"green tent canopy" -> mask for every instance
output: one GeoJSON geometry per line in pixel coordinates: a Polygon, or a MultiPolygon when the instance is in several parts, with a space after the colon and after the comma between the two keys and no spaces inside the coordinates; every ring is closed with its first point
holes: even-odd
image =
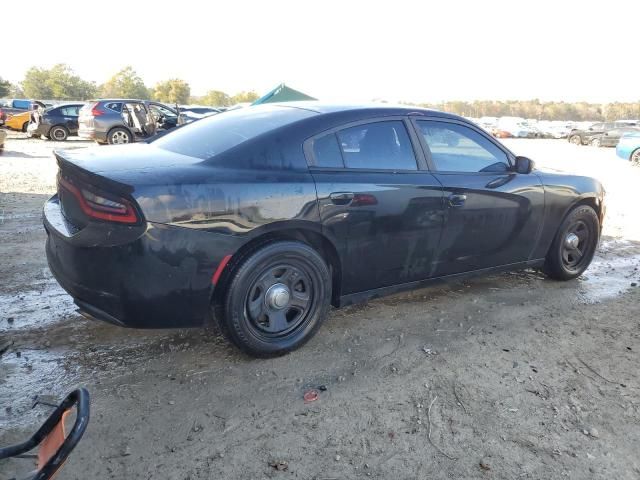
{"type": "Polygon", "coordinates": [[[317,99],[289,87],[282,83],[262,97],[253,102],[252,105],[258,105],[268,103],[283,102],[307,100],[317,100],[317,99]]]}

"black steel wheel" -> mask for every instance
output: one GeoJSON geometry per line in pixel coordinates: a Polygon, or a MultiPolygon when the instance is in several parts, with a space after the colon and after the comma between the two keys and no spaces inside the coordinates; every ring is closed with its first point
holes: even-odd
{"type": "Polygon", "coordinates": [[[545,272],[552,278],[560,280],[568,280],[578,277],[587,269],[593,258],[598,243],[600,231],[599,219],[594,209],[589,206],[582,205],[573,209],[567,216],[561,225],[547,255],[545,266],[545,272]]]}
{"type": "Polygon", "coordinates": [[[253,252],[243,259],[233,269],[225,289],[223,309],[216,316],[221,329],[225,336],[246,353],[258,357],[269,357],[284,354],[299,347],[311,338],[324,320],[328,311],[331,292],[331,276],[324,260],[319,253],[306,244],[290,241],[278,241],[267,245],[253,252]]]}

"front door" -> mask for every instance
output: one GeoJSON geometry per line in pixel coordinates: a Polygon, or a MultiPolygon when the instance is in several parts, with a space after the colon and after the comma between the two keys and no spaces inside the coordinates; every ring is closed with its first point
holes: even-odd
{"type": "Polygon", "coordinates": [[[445,217],[443,231],[436,256],[435,275],[442,276],[529,260],[537,241],[544,215],[544,191],[541,181],[535,173],[527,174],[517,174],[511,166],[510,154],[486,134],[465,124],[451,120],[416,120],[415,124],[434,175],[442,185],[445,204],[445,217]]]}
{"type": "Polygon", "coordinates": [[[316,184],[319,210],[323,231],[335,244],[342,261],[342,294],[348,294],[428,278],[433,274],[435,254],[442,226],[443,217],[442,188],[434,176],[425,170],[426,164],[415,133],[406,119],[400,118],[361,122],[330,131],[305,143],[305,150],[310,158],[310,169],[316,184]]]}

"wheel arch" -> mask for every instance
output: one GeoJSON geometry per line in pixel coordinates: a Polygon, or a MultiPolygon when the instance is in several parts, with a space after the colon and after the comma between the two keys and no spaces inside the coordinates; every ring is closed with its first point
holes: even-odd
{"type": "Polygon", "coordinates": [[[331,302],[333,306],[338,306],[341,292],[342,278],[342,263],[335,245],[319,229],[297,224],[293,225],[288,224],[276,229],[271,229],[255,235],[238,249],[224,267],[217,284],[212,288],[211,301],[214,306],[219,304],[222,300],[226,291],[226,287],[238,265],[249,255],[265,245],[279,241],[296,241],[307,244],[321,255],[330,269],[332,280],[331,302]]]}

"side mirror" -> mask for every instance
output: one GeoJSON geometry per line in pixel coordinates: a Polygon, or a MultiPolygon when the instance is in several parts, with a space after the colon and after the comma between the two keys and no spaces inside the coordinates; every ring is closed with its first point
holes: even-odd
{"type": "Polygon", "coordinates": [[[531,173],[535,166],[534,161],[526,157],[522,156],[517,156],[515,160],[515,172],[522,174],[527,174],[531,173]]]}

